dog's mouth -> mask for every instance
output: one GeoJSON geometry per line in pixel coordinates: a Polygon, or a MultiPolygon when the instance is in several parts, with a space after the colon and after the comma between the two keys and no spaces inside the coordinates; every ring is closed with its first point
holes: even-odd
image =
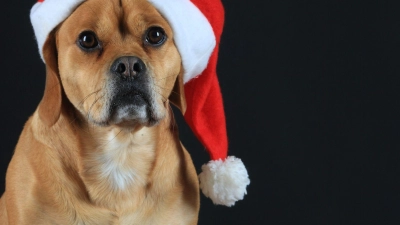
{"type": "Polygon", "coordinates": [[[110,110],[110,114],[109,124],[113,124],[121,126],[133,126],[138,124],[148,126],[152,126],[158,123],[159,120],[156,115],[153,102],[151,99],[150,95],[143,91],[137,90],[129,90],[129,91],[117,93],[114,98],[111,102],[110,110]]]}
{"type": "Polygon", "coordinates": [[[126,101],[126,104],[143,105],[145,104],[150,105],[148,96],[141,92],[136,90],[132,90],[122,94],[118,97],[117,96],[118,100],[117,104],[124,104],[126,101]]]}

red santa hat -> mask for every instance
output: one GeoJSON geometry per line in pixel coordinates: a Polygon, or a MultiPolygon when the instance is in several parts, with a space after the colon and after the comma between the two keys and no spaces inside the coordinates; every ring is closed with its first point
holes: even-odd
{"type": "MultiPolygon", "coordinates": [[[[250,182],[246,169],[241,160],[233,156],[227,156],[228,146],[225,118],[222,97],[216,72],[216,67],[218,55],[218,49],[224,21],[224,9],[220,0],[148,0],[166,19],[172,27],[174,34],[174,41],[181,56],[184,69],[185,96],[187,103],[187,109],[184,116],[187,123],[196,136],[205,147],[211,157],[211,161],[202,166],[202,171],[199,176],[200,186],[205,196],[209,197],[216,204],[231,206],[238,200],[242,200],[246,192],[246,187],[250,182]]],[[[42,48],[49,34],[54,28],[68,17],[83,0],[39,0],[31,10],[31,20],[39,47],[39,52],[43,60],[42,48]]]]}

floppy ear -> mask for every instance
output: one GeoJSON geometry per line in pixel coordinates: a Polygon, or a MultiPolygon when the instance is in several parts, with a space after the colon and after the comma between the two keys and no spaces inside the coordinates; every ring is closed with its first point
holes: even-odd
{"type": "Polygon", "coordinates": [[[169,98],[170,102],[180,109],[183,115],[186,111],[186,102],[184,88],[183,75],[183,71],[182,69],[176,79],[175,83],[169,98]]]}
{"type": "Polygon", "coordinates": [[[46,64],[46,81],[44,95],[39,105],[39,116],[46,125],[51,126],[55,124],[58,120],[60,116],[62,100],[61,91],[61,86],[59,77],[58,62],[56,43],[55,34],[53,30],[49,35],[43,47],[43,58],[46,64]]]}

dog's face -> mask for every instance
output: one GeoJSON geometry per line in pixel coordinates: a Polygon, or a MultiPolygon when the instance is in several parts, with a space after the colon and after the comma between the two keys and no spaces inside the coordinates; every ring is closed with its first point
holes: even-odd
{"type": "Polygon", "coordinates": [[[63,91],[72,104],[89,122],[103,126],[109,125],[130,126],[137,124],[148,126],[156,125],[164,116],[168,107],[168,99],[178,80],[181,80],[182,72],[181,59],[178,51],[173,41],[173,32],[167,21],[160,14],[147,0],[88,0],[79,6],[61,25],[55,34],[57,52],[58,56],[58,71],[63,91]]]}

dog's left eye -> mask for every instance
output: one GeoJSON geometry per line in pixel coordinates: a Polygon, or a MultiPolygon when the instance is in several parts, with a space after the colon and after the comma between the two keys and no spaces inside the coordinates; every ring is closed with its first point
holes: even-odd
{"type": "Polygon", "coordinates": [[[154,46],[158,46],[164,43],[166,39],[166,35],[164,30],[162,28],[158,27],[151,27],[147,32],[145,40],[146,40],[146,42],[154,46]]]}
{"type": "Polygon", "coordinates": [[[98,47],[99,43],[97,38],[93,31],[83,31],[79,36],[79,44],[82,48],[86,50],[90,50],[95,48],[98,47]]]}

